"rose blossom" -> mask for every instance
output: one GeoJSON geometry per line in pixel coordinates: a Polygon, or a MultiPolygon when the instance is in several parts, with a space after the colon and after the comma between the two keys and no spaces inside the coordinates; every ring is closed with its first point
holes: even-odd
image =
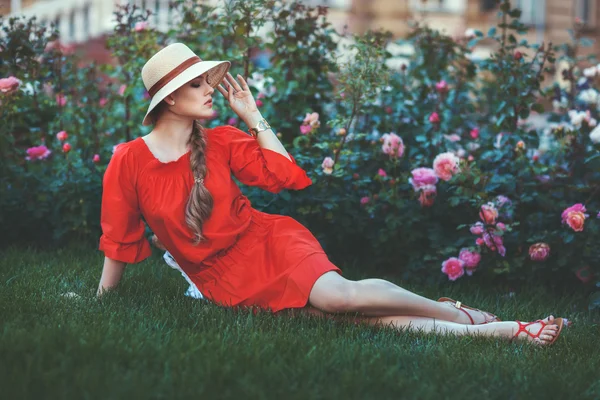
{"type": "Polygon", "coordinates": [[[93,162],[96,163],[100,162],[100,158],[99,154],[95,154],[93,157],[93,162]]]}
{"type": "Polygon", "coordinates": [[[394,133],[387,133],[382,135],[380,140],[383,141],[382,149],[383,153],[388,155],[392,157],[402,157],[404,153],[404,145],[403,141],[399,136],[394,133]]]}
{"type": "Polygon", "coordinates": [[[462,262],[463,260],[467,275],[471,276],[474,270],[478,265],[481,260],[481,256],[479,252],[475,251],[471,251],[467,248],[463,248],[460,252],[458,257],[462,262]]]}
{"type": "Polygon", "coordinates": [[[420,190],[420,192],[419,201],[422,207],[430,207],[434,204],[437,193],[436,186],[434,185],[424,185],[420,190]]]}
{"type": "Polygon", "coordinates": [[[479,134],[480,134],[479,128],[474,128],[470,131],[470,135],[472,139],[476,139],[479,138],[479,134]]]}
{"type": "Polygon", "coordinates": [[[62,107],[66,105],[67,101],[66,97],[62,94],[57,94],[56,97],[56,101],[58,105],[58,106],[62,107]]]}
{"type": "Polygon", "coordinates": [[[547,259],[550,254],[550,246],[545,243],[542,242],[531,245],[529,249],[529,255],[531,260],[536,261],[543,261],[547,259]]]}
{"type": "Polygon", "coordinates": [[[378,175],[382,177],[386,177],[387,175],[387,173],[381,168],[379,168],[378,173],[378,175]]]}
{"type": "Polygon", "coordinates": [[[227,122],[228,125],[236,125],[238,121],[237,118],[233,117],[230,117],[227,122]]]}
{"type": "Polygon", "coordinates": [[[150,24],[146,21],[140,21],[136,23],[134,29],[137,32],[139,32],[147,29],[149,25],[150,24]]]}
{"type": "Polygon", "coordinates": [[[456,257],[451,257],[442,263],[442,267],[441,271],[448,275],[449,280],[454,281],[464,275],[464,262],[456,257]]]}
{"type": "Polygon", "coordinates": [[[436,83],[435,86],[436,90],[440,93],[447,93],[448,91],[448,85],[446,81],[445,80],[441,80],[441,81],[436,83]]]}
{"type": "Polygon", "coordinates": [[[322,163],[323,172],[326,174],[330,174],[333,172],[334,160],[330,157],[325,157],[325,158],[322,163]]]}
{"type": "Polygon", "coordinates": [[[589,215],[585,214],[586,210],[585,205],[578,203],[564,210],[561,216],[563,224],[569,225],[574,231],[578,232],[583,231],[585,220],[589,215]]]}
{"type": "Polygon", "coordinates": [[[63,130],[63,131],[58,132],[56,136],[59,141],[65,141],[68,137],[68,136],[67,132],[63,130]]]}
{"type": "Polygon", "coordinates": [[[367,204],[370,200],[371,199],[367,196],[360,198],[360,204],[363,205],[367,204]]]}
{"type": "Polygon", "coordinates": [[[501,256],[505,256],[505,252],[506,250],[503,244],[503,240],[502,236],[499,236],[485,232],[483,235],[483,240],[486,245],[489,249],[493,251],[497,251],[501,256]]]}
{"type": "Polygon", "coordinates": [[[412,177],[413,178],[409,178],[409,183],[412,184],[414,191],[418,191],[425,186],[435,185],[438,181],[438,178],[435,174],[434,169],[421,167],[415,169],[411,171],[412,177]]]}
{"type": "Polygon", "coordinates": [[[470,231],[473,234],[478,235],[482,235],[484,232],[484,225],[482,222],[478,222],[471,226],[470,231]]]}
{"type": "Polygon", "coordinates": [[[440,122],[440,118],[438,113],[437,112],[433,112],[429,117],[429,122],[433,124],[436,124],[440,122]]]}
{"type": "Polygon", "coordinates": [[[25,159],[27,160],[46,159],[51,153],[51,151],[44,145],[40,145],[42,146],[37,146],[29,148],[26,151],[28,155],[25,159]]]}
{"type": "Polygon", "coordinates": [[[71,145],[68,143],[64,143],[62,149],[64,153],[68,153],[71,149],[71,145]]]}
{"type": "Polygon", "coordinates": [[[437,176],[441,179],[445,181],[449,181],[452,177],[452,176],[460,171],[459,166],[460,159],[457,156],[450,152],[446,152],[440,154],[436,156],[433,162],[433,168],[437,176]]]}
{"type": "Polygon", "coordinates": [[[108,103],[108,99],[103,97],[104,98],[100,98],[99,102],[99,106],[102,107],[103,107],[108,103]]]}
{"type": "Polygon", "coordinates": [[[481,208],[479,215],[482,221],[488,224],[495,224],[496,220],[498,216],[498,211],[495,206],[492,202],[489,202],[489,203],[482,205],[481,208]]]}
{"type": "Polygon", "coordinates": [[[123,96],[125,91],[127,87],[128,86],[124,84],[120,86],[118,90],[118,94],[122,96],[123,96]]]}
{"type": "Polygon", "coordinates": [[[13,76],[11,76],[7,78],[0,79],[0,92],[5,93],[11,93],[17,90],[20,85],[23,82],[17,78],[13,76]]]}

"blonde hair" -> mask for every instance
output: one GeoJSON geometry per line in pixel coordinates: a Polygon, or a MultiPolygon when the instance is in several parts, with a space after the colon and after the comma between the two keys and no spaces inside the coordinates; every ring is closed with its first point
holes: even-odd
{"type": "MultiPolygon", "coordinates": [[[[185,218],[187,224],[195,233],[195,239],[193,244],[197,245],[206,239],[202,235],[202,229],[203,223],[210,217],[214,204],[212,195],[204,185],[194,182],[186,207],[185,218]]],[[[188,142],[191,146],[191,152],[190,163],[194,177],[204,179],[207,174],[207,170],[205,154],[207,145],[206,132],[204,128],[199,121],[194,120],[191,134],[188,142]]],[[[149,117],[154,126],[166,104],[163,100],[151,113],[149,117]]]]}

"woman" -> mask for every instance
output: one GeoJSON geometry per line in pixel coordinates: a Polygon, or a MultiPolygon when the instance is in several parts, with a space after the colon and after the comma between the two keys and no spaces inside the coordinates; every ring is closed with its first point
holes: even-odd
{"type": "Polygon", "coordinates": [[[552,316],[526,325],[516,322],[495,322],[495,315],[464,306],[450,299],[429,300],[382,279],[346,280],[337,266],[331,263],[317,240],[307,228],[288,216],[267,214],[254,209],[232,179],[276,193],[284,189],[300,190],[313,183],[279,141],[258,110],[246,81],[239,74],[237,82],[229,72],[229,61],[203,61],[185,45],[176,42],[159,51],[142,68],[142,78],[152,100],[142,124],[155,126],[149,134],[118,146],[106,170],[103,182],[100,248],[106,255],[98,293],[117,285],[127,263],[138,263],[151,255],[151,248],[144,235],[144,218],[161,243],[204,296],[222,306],[254,306],[276,313],[283,310],[298,309],[322,315],[351,312],[360,315],[357,320],[375,324],[387,323],[396,327],[413,326],[427,331],[526,338],[537,344],[551,344],[562,330],[563,320],[552,316]],[[212,97],[215,88],[227,99],[232,109],[250,129],[251,135],[231,126],[204,129],[197,120],[212,116],[212,97]]]}

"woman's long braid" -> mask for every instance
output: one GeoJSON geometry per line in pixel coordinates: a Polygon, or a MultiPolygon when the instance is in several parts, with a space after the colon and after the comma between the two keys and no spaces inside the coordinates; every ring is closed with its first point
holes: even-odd
{"type": "MultiPolygon", "coordinates": [[[[198,245],[204,238],[202,235],[202,226],[205,220],[207,220],[211,213],[213,208],[213,199],[211,194],[202,183],[198,183],[194,182],[188,201],[186,208],[185,217],[187,225],[196,233],[196,239],[193,245],[198,245]]],[[[205,153],[207,143],[205,130],[198,121],[194,121],[192,131],[190,138],[191,152],[191,168],[195,178],[205,178],[207,173],[205,153]]]]}

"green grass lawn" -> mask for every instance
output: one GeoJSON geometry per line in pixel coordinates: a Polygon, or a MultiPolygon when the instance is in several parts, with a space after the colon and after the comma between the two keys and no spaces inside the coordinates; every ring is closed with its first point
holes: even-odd
{"type": "Polygon", "coordinates": [[[550,315],[567,317],[574,322],[551,347],[535,347],[523,342],[510,343],[496,338],[447,336],[366,326],[356,326],[349,322],[327,320],[308,315],[282,316],[223,308],[183,296],[188,285],[181,275],[163,262],[161,252],[155,249],[152,257],[140,264],[128,266],[119,287],[99,302],[95,297],[104,255],[93,248],[70,247],[47,252],[26,248],[0,250],[0,319],[1,323],[0,356],[0,384],[3,399],[194,398],[243,399],[247,398],[332,399],[336,398],[375,399],[401,398],[432,399],[496,398],[501,399],[548,398],[561,399],[600,398],[600,358],[599,313],[587,311],[586,299],[578,293],[557,295],[534,287],[510,297],[499,290],[484,290],[472,285],[456,284],[443,287],[415,287],[395,280],[393,276],[378,276],[351,265],[341,267],[348,279],[379,277],[391,280],[403,287],[434,299],[444,295],[495,313],[503,320],[532,320],[550,315]],[[79,300],[62,297],[64,292],[76,292],[82,296],[79,300]]]}

